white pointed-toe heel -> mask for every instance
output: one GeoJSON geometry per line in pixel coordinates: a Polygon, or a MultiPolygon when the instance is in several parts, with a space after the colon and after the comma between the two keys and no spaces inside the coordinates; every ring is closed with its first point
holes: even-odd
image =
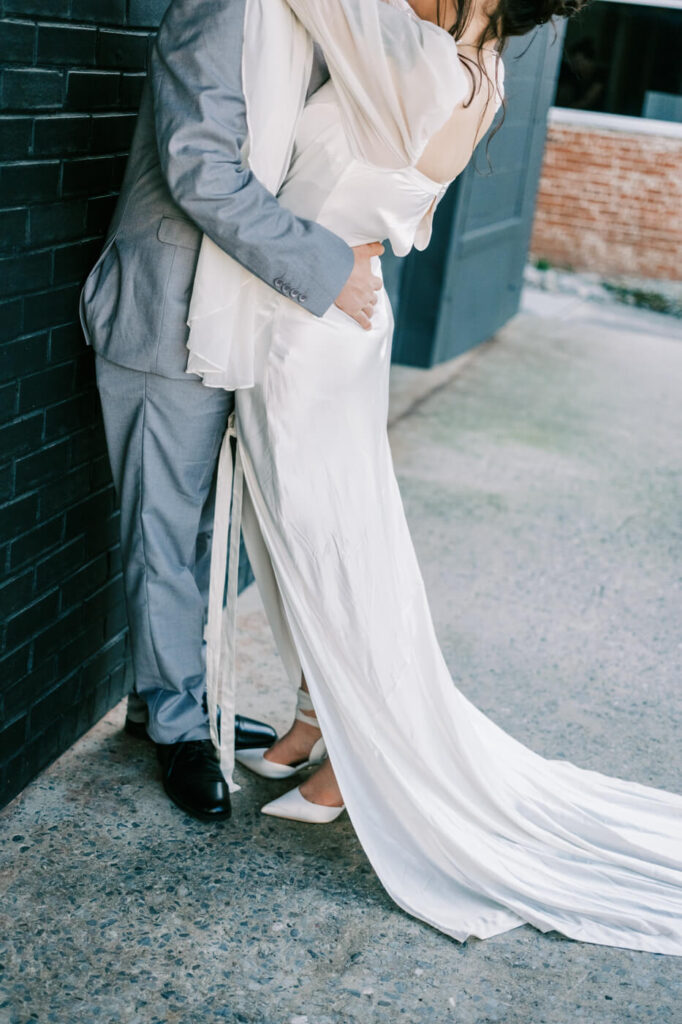
{"type": "MultiPolygon", "coordinates": [[[[309,768],[319,766],[326,757],[326,747],[324,741],[321,736],[314,744],[307,759],[302,762],[292,765],[280,764],[265,758],[265,754],[269,748],[265,747],[239,750],[234,753],[236,762],[258,775],[265,778],[280,780],[293,777],[309,768]]],[[[319,729],[319,724],[314,712],[312,701],[308,693],[300,688],[297,693],[297,701],[295,718],[319,729]],[[305,715],[306,711],[314,713],[305,715]]]]}
{"type": "Polygon", "coordinates": [[[333,822],[345,809],[345,804],[338,806],[329,806],[317,804],[306,799],[301,792],[300,787],[296,787],[261,808],[261,813],[276,817],[308,823],[324,824],[333,822]]]}

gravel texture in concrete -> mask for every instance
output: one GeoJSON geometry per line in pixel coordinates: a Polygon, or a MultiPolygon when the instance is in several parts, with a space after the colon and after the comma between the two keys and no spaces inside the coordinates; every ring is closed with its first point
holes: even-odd
{"type": "MultiPolygon", "coordinates": [[[[344,814],[333,826],[307,826],[260,816],[259,806],[288,787],[241,774],[232,821],[211,827],[195,822],[170,805],[161,790],[152,746],[124,735],[120,705],[2,812],[0,845],[2,980],[0,1024],[103,1022],[122,1024],[396,1024],[577,1024],[681,1024],[680,959],[581,944],[525,926],[491,940],[458,943],[400,912],[380,887],[344,814]]],[[[457,685],[500,725],[542,754],[677,791],[682,789],[680,752],[682,428],[682,336],[678,322],[639,311],[593,305],[578,298],[532,293],[514,322],[461,364],[432,373],[395,368],[392,439],[397,471],[440,638],[457,685]]],[[[240,599],[239,642],[240,709],[286,728],[294,705],[253,588],[240,599]]]]}

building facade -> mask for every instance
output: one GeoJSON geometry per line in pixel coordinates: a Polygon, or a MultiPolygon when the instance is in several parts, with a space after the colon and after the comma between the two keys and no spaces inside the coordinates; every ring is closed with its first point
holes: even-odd
{"type": "Polygon", "coordinates": [[[598,272],[608,276],[626,275],[675,281],[682,280],[682,3],[677,0],[622,2],[598,0],[568,25],[555,101],[551,112],[531,245],[532,257],[563,267],[598,272]]]}

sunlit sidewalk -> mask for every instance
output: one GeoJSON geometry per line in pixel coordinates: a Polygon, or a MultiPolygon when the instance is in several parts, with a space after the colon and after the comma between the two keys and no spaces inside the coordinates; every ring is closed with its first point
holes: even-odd
{"type": "MultiPolygon", "coordinates": [[[[200,825],[169,804],[160,786],[152,746],[122,733],[124,707],[117,707],[0,815],[3,967],[0,1024],[96,1022],[186,1024],[219,1021],[253,1024],[441,1024],[674,1023],[682,1001],[679,959],[585,945],[523,927],[495,939],[459,944],[400,912],[379,886],[345,815],[331,826],[305,826],[260,816],[259,806],[288,787],[240,773],[232,820],[222,825],[200,825]]],[[[429,371],[393,369],[391,436],[396,467],[436,626],[456,683],[485,713],[541,754],[677,791],[682,790],[680,679],[682,675],[682,513],[682,323],[656,313],[528,291],[522,313],[492,341],[451,364],[429,371]]],[[[294,706],[253,586],[239,599],[239,709],[286,728],[294,706]]]]}

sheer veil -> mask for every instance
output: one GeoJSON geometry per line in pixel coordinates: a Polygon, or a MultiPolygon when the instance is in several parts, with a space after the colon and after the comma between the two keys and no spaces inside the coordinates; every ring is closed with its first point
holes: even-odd
{"type": "MultiPolygon", "coordinates": [[[[324,52],[341,105],[345,131],[356,158],[381,167],[398,168],[415,164],[428,140],[469,92],[470,80],[457,56],[456,42],[447,32],[417,17],[406,0],[256,0],[246,0],[242,75],[247,114],[248,137],[242,151],[243,161],[269,190],[277,194],[288,168],[297,122],[303,105],[312,62],[313,39],[324,52]]],[[[188,372],[200,374],[205,384],[234,390],[254,386],[255,341],[259,328],[260,292],[270,286],[252,275],[204,234],[202,240],[189,311],[188,372]]]]}

